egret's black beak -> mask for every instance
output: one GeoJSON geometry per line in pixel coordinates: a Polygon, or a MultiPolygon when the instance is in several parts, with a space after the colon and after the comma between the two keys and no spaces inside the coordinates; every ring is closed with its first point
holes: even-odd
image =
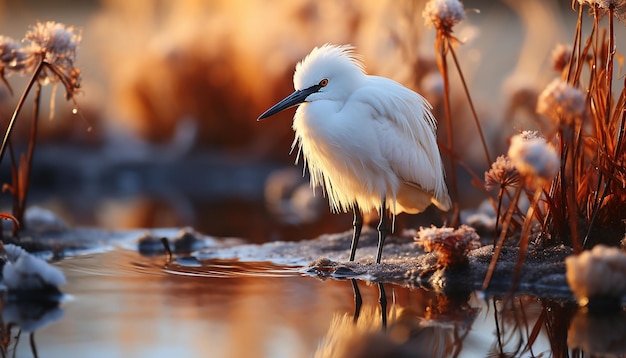
{"type": "Polygon", "coordinates": [[[306,99],[309,95],[318,91],[322,86],[318,84],[305,89],[297,90],[273,106],[258,117],[257,121],[264,119],[280,112],[284,110],[300,104],[306,101],[306,99]]]}

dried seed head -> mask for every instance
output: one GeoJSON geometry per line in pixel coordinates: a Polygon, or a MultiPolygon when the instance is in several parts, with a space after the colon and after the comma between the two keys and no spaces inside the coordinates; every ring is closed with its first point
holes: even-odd
{"type": "Polygon", "coordinates": [[[563,121],[570,124],[573,119],[582,117],[585,111],[585,96],[580,90],[559,79],[555,79],[549,84],[539,96],[537,104],[537,113],[546,115],[559,121],[563,121]]]}
{"type": "Polygon", "coordinates": [[[0,34],[0,71],[8,70],[7,74],[18,73],[22,73],[28,64],[30,55],[28,51],[20,45],[21,44],[9,37],[1,36],[0,34]]]}
{"type": "Polygon", "coordinates": [[[612,7],[617,10],[618,9],[625,6],[626,4],[626,0],[596,0],[595,2],[599,8],[607,10],[611,8],[612,7]]]}
{"type": "Polygon", "coordinates": [[[608,10],[612,7],[614,11],[614,15],[620,22],[626,23],[626,0],[597,0],[599,8],[608,10]]]}
{"type": "Polygon", "coordinates": [[[553,67],[555,70],[560,72],[564,70],[569,63],[571,59],[572,51],[572,47],[569,45],[557,44],[552,52],[551,57],[553,67]]]}
{"type": "Polygon", "coordinates": [[[516,187],[520,185],[521,181],[519,173],[508,156],[499,156],[494,163],[492,163],[490,170],[485,173],[485,189],[489,191],[500,188],[505,189],[511,187],[516,187]]]}
{"type": "Polygon", "coordinates": [[[20,49],[20,45],[14,40],[12,38],[0,35],[0,65],[8,67],[8,66],[14,59],[18,50],[20,49]]]}
{"type": "Polygon", "coordinates": [[[42,55],[46,65],[42,70],[39,77],[40,83],[45,84],[61,81],[66,89],[66,96],[69,100],[75,94],[80,86],[80,70],[74,67],[76,59],[78,46],[81,39],[80,31],[71,26],[67,26],[63,24],[51,21],[43,23],[38,22],[26,33],[25,40],[30,41],[30,45],[24,49],[30,54],[29,60],[24,62],[25,71],[34,69],[42,55]]]}
{"type": "Polygon", "coordinates": [[[447,268],[452,268],[465,266],[468,262],[467,255],[469,251],[480,247],[479,237],[474,228],[466,225],[461,225],[457,230],[450,227],[439,228],[432,226],[429,228],[420,227],[415,239],[416,244],[423,247],[425,252],[436,252],[438,256],[438,265],[447,268]]]}
{"type": "Polygon", "coordinates": [[[551,181],[557,174],[560,166],[560,159],[555,149],[542,138],[536,137],[527,139],[521,134],[512,137],[510,146],[508,151],[508,155],[512,163],[520,174],[524,176],[536,177],[551,181]]]}
{"type": "Polygon", "coordinates": [[[611,9],[614,15],[619,21],[626,22],[626,0],[577,0],[581,6],[586,5],[592,8],[596,8],[602,10],[602,13],[608,13],[611,9]]]}
{"type": "Polygon", "coordinates": [[[541,139],[545,139],[538,131],[532,130],[524,130],[518,135],[524,140],[529,140],[538,138],[541,139]]]}
{"type": "Polygon", "coordinates": [[[463,4],[458,0],[431,0],[426,3],[426,5],[424,9],[422,15],[425,20],[425,25],[430,28],[434,27],[438,30],[442,30],[448,33],[452,32],[452,27],[464,19],[465,15],[463,4]]]}
{"type": "Polygon", "coordinates": [[[57,62],[67,62],[71,65],[76,60],[77,49],[81,39],[81,34],[76,32],[73,26],[67,26],[63,24],[51,21],[43,23],[37,22],[26,34],[25,39],[31,42],[33,52],[45,53],[45,61],[52,64],[61,65],[57,62]]]}

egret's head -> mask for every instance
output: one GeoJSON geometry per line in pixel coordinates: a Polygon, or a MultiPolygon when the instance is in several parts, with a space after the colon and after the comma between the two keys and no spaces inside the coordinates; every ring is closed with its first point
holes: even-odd
{"type": "Polygon", "coordinates": [[[359,80],[364,73],[364,67],[359,56],[354,51],[354,47],[350,45],[336,45],[326,44],[322,46],[314,48],[302,61],[297,64],[294,76],[294,88],[297,90],[303,90],[319,84],[323,79],[327,80],[327,86],[319,89],[318,93],[335,93],[339,95],[343,94],[348,95],[352,88],[359,80]]]}
{"type": "Polygon", "coordinates": [[[283,110],[305,102],[311,102],[317,100],[346,100],[359,84],[364,75],[364,67],[359,56],[353,51],[354,47],[350,45],[338,45],[327,44],[314,48],[302,61],[297,64],[294,76],[294,87],[296,91],[262,114],[258,120],[271,116],[283,110]]]}

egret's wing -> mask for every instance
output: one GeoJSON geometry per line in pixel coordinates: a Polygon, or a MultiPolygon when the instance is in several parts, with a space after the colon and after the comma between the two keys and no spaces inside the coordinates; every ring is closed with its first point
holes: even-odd
{"type": "Polygon", "coordinates": [[[432,194],[443,209],[450,205],[444,178],[444,172],[436,139],[436,120],[430,111],[431,105],[421,96],[394,81],[381,77],[369,76],[369,84],[356,91],[350,99],[371,107],[372,119],[379,136],[378,141],[382,155],[386,158],[391,168],[404,183],[432,194]]]}

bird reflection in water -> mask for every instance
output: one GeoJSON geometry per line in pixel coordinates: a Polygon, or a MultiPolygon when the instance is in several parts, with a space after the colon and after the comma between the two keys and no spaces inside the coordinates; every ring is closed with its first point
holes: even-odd
{"type": "Polygon", "coordinates": [[[379,295],[377,305],[364,304],[357,281],[352,278],[351,283],[354,293],[355,313],[336,313],[333,317],[326,335],[319,344],[314,356],[318,358],[327,357],[350,357],[354,358],[377,357],[413,357],[456,356],[461,351],[464,338],[470,330],[472,321],[477,311],[472,309],[468,310],[467,295],[462,303],[449,299],[443,295],[436,295],[431,299],[410,306],[400,306],[393,294],[391,306],[387,312],[387,296],[383,283],[377,283],[379,295]],[[445,317],[452,320],[452,324],[445,323],[445,317]],[[463,316],[459,320],[459,313],[463,316]]]}

